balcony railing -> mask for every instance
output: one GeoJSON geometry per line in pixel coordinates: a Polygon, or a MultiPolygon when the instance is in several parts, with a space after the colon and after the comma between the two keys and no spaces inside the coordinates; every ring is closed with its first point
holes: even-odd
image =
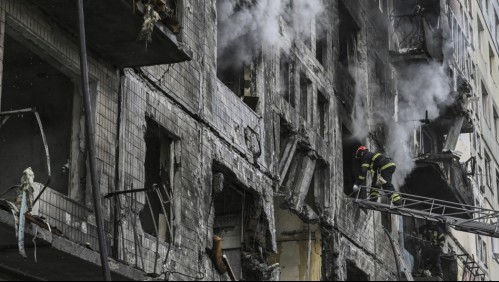
{"type": "Polygon", "coordinates": [[[459,158],[455,155],[442,153],[443,154],[433,154],[422,157],[416,160],[416,167],[414,171],[407,180],[406,187],[409,193],[417,195],[429,197],[473,206],[474,202],[473,188],[467,174],[467,170],[465,166],[459,162],[459,158]]]}
{"type": "Polygon", "coordinates": [[[398,57],[403,56],[402,59],[426,59],[431,58],[441,60],[443,59],[442,43],[443,39],[441,30],[432,27],[422,14],[415,12],[414,14],[406,15],[392,16],[392,22],[394,30],[393,39],[395,39],[397,43],[395,49],[391,51],[392,55],[398,57]]]}
{"type": "MultiPolygon", "coordinates": [[[[192,56],[190,51],[181,43],[177,39],[174,33],[165,25],[159,21],[154,24],[151,40],[147,45],[144,41],[139,41],[138,38],[144,22],[144,7],[140,1],[112,0],[84,1],[86,34],[89,49],[98,55],[108,60],[117,67],[132,67],[176,63],[190,60],[192,56]],[[132,3],[136,3],[135,8],[132,3]]],[[[31,4],[38,8],[54,22],[64,30],[76,37],[78,33],[77,1],[71,0],[30,0],[31,4]]]]}

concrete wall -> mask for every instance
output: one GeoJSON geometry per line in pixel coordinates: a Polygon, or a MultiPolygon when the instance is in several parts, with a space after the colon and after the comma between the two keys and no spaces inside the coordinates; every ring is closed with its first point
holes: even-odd
{"type": "MultiPolygon", "coordinates": [[[[288,209],[303,221],[320,227],[316,233],[316,246],[321,240],[322,269],[319,277],[319,255],[313,254],[313,278],[345,280],[348,261],[369,275],[372,280],[394,279],[395,271],[393,254],[382,230],[379,213],[358,210],[343,192],[342,126],[350,127],[350,111],[341,98],[350,94],[337,92],[339,82],[337,70],[338,59],[337,0],[328,1],[327,21],[332,28],[328,30],[326,63],[322,66],[315,58],[315,42],[309,47],[298,41],[289,54],[294,64],[295,89],[299,89],[299,74],[304,72],[311,83],[308,118],[300,116],[300,92],[294,91],[298,104],[294,110],[278,93],[279,50],[269,50],[269,59],[256,59],[256,91],[261,100],[257,110],[253,111],[216,78],[216,20],[215,1],[190,0],[184,2],[182,41],[193,50],[193,60],[189,62],[123,70],[123,76],[97,54],[91,52],[90,73],[95,89],[96,110],[95,115],[97,153],[101,193],[105,196],[109,191],[143,188],[146,182],[144,174],[146,115],[168,131],[176,142],[174,160],[177,172],[173,186],[174,216],[174,239],[171,245],[161,242],[159,248],[159,260],[155,260],[156,238],[142,232],[138,215],[145,203],[145,195],[120,196],[120,214],[114,214],[111,200],[103,201],[107,224],[114,215],[119,222],[118,231],[108,228],[109,234],[118,234],[118,258],[132,265],[137,265],[149,273],[163,268],[174,279],[195,279],[216,280],[229,278],[218,274],[206,253],[206,248],[212,248],[214,218],[213,195],[213,171],[220,170],[234,183],[255,196],[257,214],[263,219],[260,225],[264,230],[263,254],[267,256],[278,251],[274,206],[274,193],[278,190],[281,119],[290,124],[292,133],[298,137],[310,160],[319,161],[327,167],[324,185],[312,193],[317,206],[317,217],[313,218],[303,211],[313,165],[298,181],[303,186],[295,187],[296,194],[292,201],[295,205],[288,209]],[[323,139],[318,131],[317,90],[322,92],[329,104],[327,135],[323,139]],[[134,224],[138,229],[138,235],[133,232],[134,224]]],[[[37,10],[21,1],[5,0],[0,3],[0,16],[5,11],[7,32],[70,78],[78,81],[78,49],[75,40],[37,10]]],[[[360,28],[358,68],[366,70],[364,75],[354,76],[362,89],[371,89],[375,58],[379,58],[388,66],[388,28],[374,19],[381,18],[387,21],[388,13],[381,14],[373,1],[344,1],[360,28]]],[[[67,220],[71,208],[79,206],[58,193],[62,203],[49,201],[57,211],[49,219],[74,240],[83,244],[87,238],[82,236],[81,225],[94,226],[92,213],[87,210],[77,224],[67,220]]],[[[373,91],[367,94],[370,109],[377,106],[372,102],[377,93],[373,91]]],[[[392,234],[397,241],[397,221],[394,217],[392,234]]],[[[369,138],[365,143],[376,148],[376,140],[369,138]]],[[[386,100],[393,101],[392,92],[388,90],[386,100]]],[[[264,262],[258,269],[264,273],[267,266],[264,262]]],[[[82,204],[92,207],[88,197],[82,204]]],[[[388,102],[387,111],[393,106],[388,102]]],[[[292,253],[296,248],[286,249],[292,253]]]]}

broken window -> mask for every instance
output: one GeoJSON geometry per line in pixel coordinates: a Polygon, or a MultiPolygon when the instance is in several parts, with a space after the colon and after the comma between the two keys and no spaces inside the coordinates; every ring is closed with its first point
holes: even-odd
{"type": "Polygon", "coordinates": [[[499,13],[493,13],[495,14],[494,19],[495,17],[495,34],[496,32],[495,36],[496,42],[499,42],[499,13]]]}
{"type": "Polygon", "coordinates": [[[328,195],[326,191],[328,191],[329,181],[328,182],[329,177],[327,171],[328,173],[328,168],[326,164],[322,161],[318,161],[315,168],[314,175],[309,187],[305,200],[305,204],[309,206],[315,214],[320,215],[319,208],[319,204],[318,200],[321,200],[323,195],[328,195]]]}
{"type": "Polygon", "coordinates": [[[488,153],[486,151],[485,154],[485,174],[484,176],[486,180],[486,185],[490,188],[488,189],[492,189],[492,185],[491,174],[492,173],[491,166],[491,159],[488,153]]]}
{"type": "MultiPolygon", "coordinates": [[[[256,111],[259,102],[259,98],[256,94],[256,90],[254,86],[255,77],[254,76],[254,64],[251,62],[242,62],[241,58],[244,56],[241,52],[239,44],[247,40],[249,35],[246,34],[241,36],[236,42],[232,42],[229,46],[222,47],[218,46],[217,53],[217,78],[235,94],[247,105],[253,110],[256,111]]],[[[217,32],[218,42],[222,42],[221,32],[217,32]]],[[[217,26],[220,28],[225,24],[219,21],[217,26]]],[[[235,10],[239,9],[241,5],[236,5],[235,10]]]]}
{"type": "Polygon", "coordinates": [[[432,139],[427,130],[423,129],[422,132],[422,141],[423,155],[431,154],[433,150],[432,149],[432,139]]]}
{"type": "Polygon", "coordinates": [[[319,117],[319,122],[318,127],[321,137],[325,138],[327,135],[329,127],[328,128],[329,116],[329,102],[325,97],[323,93],[319,91],[317,97],[317,105],[319,117]]]}
{"type": "Polygon", "coordinates": [[[353,262],[348,261],[347,264],[347,277],[346,281],[369,281],[369,276],[363,271],[357,267],[356,266],[353,262]]]}
{"type": "MultiPolygon", "coordinates": [[[[7,34],[5,40],[1,102],[1,111],[6,111],[36,108],[40,116],[47,139],[48,147],[50,153],[52,178],[49,187],[65,195],[69,195],[70,177],[71,172],[80,169],[76,164],[71,162],[71,158],[80,159],[84,171],[85,151],[84,139],[80,145],[79,133],[80,120],[82,113],[80,99],[76,86],[72,83],[71,79],[27,47],[7,34]],[[72,143],[77,147],[75,155],[71,154],[72,143]],[[77,136],[74,141],[71,136],[77,136]]],[[[0,118],[0,133],[1,137],[0,154],[1,158],[0,187],[11,187],[19,184],[21,174],[26,168],[31,167],[35,174],[35,181],[45,182],[48,175],[46,164],[45,150],[40,137],[40,132],[36,119],[31,114],[9,118],[0,118]]],[[[75,185],[79,184],[77,180],[75,185]]]]}
{"type": "Polygon", "coordinates": [[[339,59],[340,63],[346,67],[353,66],[355,62],[357,50],[357,43],[358,33],[360,29],[355,21],[353,17],[345,6],[344,1],[339,1],[339,12],[340,20],[339,37],[340,41],[339,52],[339,59]]]}
{"type": "Polygon", "coordinates": [[[485,267],[488,267],[488,252],[487,245],[485,241],[484,240],[482,246],[483,250],[482,248],[483,252],[482,250],[483,257],[482,260],[484,264],[485,267]]]}
{"type": "Polygon", "coordinates": [[[491,76],[495,81],[496,77],[496,66],[495,68],[496,62],[494,61],[496,61],[494,52],[495,48],[493,48],[490,44],[489,46],[489,71],[491,76]]]}
{"type": "Polygon", "coordinates": [[[172,194],[175,174],[175,162],[174,158],[175,148],[175,143],[170,134],[155,121],[150,118],[146,118],[146,124],[147,126],[144,138],[146,146],[146,153],[144,166],[145,168],[145,188],[150,189],[155,188],[154,190],[147,192],[147,196],[148,200],[140,215],[143,231],[154,236],[159,236],[160,241],[171,242],[173,235],[173,230],[172,226],[173,220],[173,192],[172,194]],[[158,234],[156,233],[155,222],[158,229],[158,234]]]}
{"type": "Polygon", "coordinates": [[[355,182],[355,176],[358,172],[358,168],[356,165],[354,157],[356,151],[361,145],[353,136],[349,130],[344,126],[342,128],[342,139],[343,169],[344,191],[345,195],[353,196],[357,196],[353,194],[353,186],[355,182]]]}
{"type": "Polygon", "coordinates": [[[300,78],[300,97],[301,95],[300,104],[300,113],[304,120],[308,122],[308,109],[309,105],[308,102],[308,98],[312,83],[310,79],[308,79],[305,73],[301,73],[300,78]]]}
{"type": "Polygon", "coordinates": [[[243,102],[249,106],[252,110],[256,111],[260,97],[254,96],[255,92],[251,85],[253,80],[253,68],[251,64],[241,64],[233,63],[234,61],[233,54],[227,51],[223,54],[219,54],[217,69],[217,76],[221,82],[225,84],[232,92],[242,99],[243,102]]]}
{"type": "Polygon", "coordinates": [[[215,195],[214,200],[215,213],[214,228],[214,235],[223,239],[222,248],[238,280],[243,279],[242,252],[244,240],[244,235],[246,231],[245,224],[249,215],[248,214],[248,204],[250,201],[250,195],[243,192],[236,187],[231,185],[223,189],[221,193],[215,195]]]}
{"type": "Polygon", "coordinates": [[[481,145],[481,135],[480,137],[479,133],[477,133],[476,136],[477,145],[476,148],[478,155],[482,156],[480,155],[482,155],[481,150],[482,146],[481,145]]]}
{"type": "Polygon", "coordinates": [[[318,61],[321,65],[325,65],[326,61],[327,51],[326,53],[327,47],[327,38],[326,27],[325,29],[323,22],[318,19],[316,19],[316,57],[318,61]]]}
{"type": "Polygon", "coordinates": [[[279,262],[281,269],[280,281],[321,281],[322,263],[321,255],[322,250],[320,226],[317,224],[306,224],[295,214],[285,207],[284,198],[276,198],[274,204],[276,237],[278,253],[270,256],[268,262],[271,265],[279,262]]]}
{"type": "Polygon", "coordinates": [[[244,83],[243,84],[244,76],[244,66],[231,65],[225,61],[230,61],[223,58],[226,56],[219,56],[218,59],[217,72],[217,76],[220,80],[223,83],[234,93],[239,96],[242,96],[244,91],[243,87],[244,83]]]}
{"type": "Polygon", "coordinates": [[[285,119],[281,118],[280,119],[280,147],[280,152],[279,156],[281,161],[283,158],[286,150],[290,145],[288,144],[292,141],[291,138],[293,134],[290,124],[287,123],[285,119]]]}
{"type": "Polygon", "coordinates": [[[485,191],[483,183],[483,171],[481,167],[479,165],[478,170],[477,181],[479,185],[481,192],[484,193],[485,191]]]}
{"type": "Polygon", "coordinates": [[[280,89],[282,97],[294,108],[296,105],[294,93],[293,94],[290,87],[291,83],[290,83],[292,76],[290,64],[290,58],[283,52],[281,52],[280,61],[280,89]]]}
{"type": "Polygon", "coordinates": [[[490,129],[491,126],[490,119],[490,110],[489,95],[486,89],[484,84],[482,82],[482,104],[483,116],[487,125],[490,129]]]}
{"type": "Polygon", "coordinates": [[[485,241],[483,240],[481,236],[477,236],[477,256],[482,263],[483,263],[486,268],[488,264],[488,254],[487,245],[485,241]]]}
{"type": "Polygon", "coordinates": [[[484,44],[483,43],[485,36],[485,30],[482,23],[481,19],[479,19],[478,22],[478,31],[477,46],[477,50],[481,50],[483,53],[483,49],[482,48],[484,44]]]}
{"type": "Polygon", "coordinates": [[[315,183],[319,181],[318,172],[316,171],[313,179],[310,183],[306,197],[304,203],[309,207],[317,214],[318,214],[318,211],[316,199],[316,187],[315,183]]]}
{"type": "Polygon", "coordinates": [[[499,115],[496,109],[494,107],[494,127],[496,140],[498,140],[499,142],[499,115]]]}
{"type": "Polygon", "coordinates": [[[498,203],[499,201],[499,171],[496,171],[496,186],[498,198],[498,203]]]}

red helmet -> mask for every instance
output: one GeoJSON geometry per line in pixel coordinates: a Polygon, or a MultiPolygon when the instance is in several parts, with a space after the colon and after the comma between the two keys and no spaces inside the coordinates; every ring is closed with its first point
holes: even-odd
{"type": "Polygon", "coordinates": [[[367,151],[368,153],[368,148],[364,146],[360,146],[357,150],[355,156],[357,158],[362,158],[366,153],[367,151]]]}

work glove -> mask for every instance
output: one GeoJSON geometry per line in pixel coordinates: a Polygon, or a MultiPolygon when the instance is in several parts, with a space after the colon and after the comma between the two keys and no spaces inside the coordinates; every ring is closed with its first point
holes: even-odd
{"type": "Polygon", "coordinates": [[[356,184],[353,186],[353,192],[357,193],[358,192],[360,191],[360,186],[356,184]]]}

